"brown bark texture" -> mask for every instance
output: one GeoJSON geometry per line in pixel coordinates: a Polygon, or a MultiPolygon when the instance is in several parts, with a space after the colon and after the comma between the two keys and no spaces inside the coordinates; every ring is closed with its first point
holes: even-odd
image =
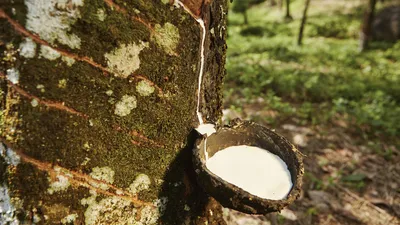
{"type": "Polygon", "coordinates": [[[200,111],[207,123],[217,123],[221,115],[222,99],[222,82],[225,72],[227,2],[223,0],[204,1],[134,0],[1,0],[0,5],[0,205],[0,224],[205,224],[223,224],[220,205],[197,186],[191,162],[193,144],[197,134],[192,130],[199,125],[196,114],[197,99],[200,99],[200,111]],[[202,29],[196,19],[203,19],[205,24],[204,67],[200,96],[197,95],[200,67],[202,29]]]}

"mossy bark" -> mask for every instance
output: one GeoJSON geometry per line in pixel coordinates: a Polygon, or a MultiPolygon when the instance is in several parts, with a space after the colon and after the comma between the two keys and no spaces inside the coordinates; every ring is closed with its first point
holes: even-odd
{"type": "MultiPolygon", "coordinates": [[[[0,184],[7,193],[0,196],[12,213],[0,212],[0,216],[10,221],[16,220],[30,224],[171,224],[207,222],[211,224],[222,223],[219,204],[211,199],[196,186],[191,163],[191,150],[196,135],[193,130],[199,123],[196,116],[197,89],[200,67],[200,57],[201,29],[197,21],[182,7],[161,0],[145,1],[100,0],[70,1],[10,1],[0,4],[0,138],[4,145],[0,147],[0,184]]],[[[204,1],[200,13],[206,28],[205,55],[205,66],[200,99],[200,109],[206,122],[217,123],[221,115],[222,99],[222,84],[226,51],[225,46],[227,6],[225,0],[204,1]]]]}

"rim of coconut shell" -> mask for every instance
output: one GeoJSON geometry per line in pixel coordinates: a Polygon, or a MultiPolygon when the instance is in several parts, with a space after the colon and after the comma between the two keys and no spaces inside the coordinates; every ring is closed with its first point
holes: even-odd
{"type": "Polygon", "coordinates": [[[261,125],[248,121],[243,121],[236,119],[229,125],[217,130],[218,131],[207,138],[207,147],[208,157],[210,158],[217,152],[231,146],[246,145],[259,147],[265,149],[278,156],[285,162],[291,175],[292,187],[286,198],[281,200],[277,200],[265,199],[252,194],[224,180],[213,173],[206,167],[206,162],[204,148],[205,136],[201,136],[197,141],[193,153],[193,162],[199,184],[207,193],[218,201],[222,205],[226,207],[250,214],[263,214],[280,211],[285,207],[294,202],[300,195],[304,170],[301,152],[284,137],[261,125]]]}

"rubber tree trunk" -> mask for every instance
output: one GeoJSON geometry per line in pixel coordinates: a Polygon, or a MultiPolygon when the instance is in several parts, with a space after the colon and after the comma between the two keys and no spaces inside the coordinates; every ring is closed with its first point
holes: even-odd
{"type": "Polygon", "coordinates": [[[306,0],[305,5],[303,12],[301,23],[299,31],[298,40],[298,45],[301,46],[302,44],[303,34],[306,23],[307,17],[307,13],[309,6],[311,0],[306,0]]]}
{"type": "Polygon", "coordinates": [[[205,25],[205,64],[200,97],[200,109],[206,122],[215,123],[221,117],[222,97],[222,80],[224,75],[227,4],[224,0],[203,1],[199,0],[183,1],[185,8],[177,2],[161,1],[84,0],[26,0],[22,1],[7,1],[0,4],[0,139],[0,211],[0,224],[14,223],[29,224],[180,224],[189,221],[194,224],[223,224],[220,205],[208,197],[197,187],[191,165],[191,151],[196,134],[192,131],[199,123],[196,116],[197,95],[200,67],[202,30],[195,17],[203,18],[205,25]]]}
{"type": "Polygon", "coordinates": [[[292,16],[290,14],[290,0],[286,0],[286,11],[285,20],[289,21],[293,20],[292,16]]]}
{"type": "Polygon", "coordinates": [[[375,9],[377,0],[369,0],[367,9],[364,14],[364,19],[361,30],[360,35],[360,51],[363,51],[367,49],[368,47],[368,43],[371,38],[372,30],[372,23],[374,19],[375,9]]]}

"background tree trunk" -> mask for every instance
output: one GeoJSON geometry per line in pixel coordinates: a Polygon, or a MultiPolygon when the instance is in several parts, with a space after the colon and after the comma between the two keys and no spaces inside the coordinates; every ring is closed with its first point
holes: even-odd
{"type": "Polygon", "coordinates": [[[249,7],[250,6],[248,1],[236,1],[233,3],[232,10],[233,12],[240,13],[243,15],[243,19],[244,19],[243,23],[247,25],[248,23],[247,10],[249,7]]]}
{"type": "Polygon", "coordinates": [[[292,16],[290,14],[290,0],[286,0],[286,11],[285,20],[289,21],[293,20],[292,16]]]}
{"type": "Polygon", "coordinates": [[[369,0],[368,5],[368,7],[364,15],[364,19],[360,34],[360,51],[364,51],[368,46],[369,39],[371,38],[372,30],[372,23],[374,19],[375,10],[376,2],[378,1],[374,0],[369,0]]]}
{"type": "Polygon", "coordinates": [[[243,12],[244,22],[245,25],[248,25],[248,19],[247,10],[243,12]]]}
{"type": "Polygon", "coordinates": [[[197,89],[200,67],[200,48],[202,29],[193,16],[201,16],[205,23],[206,32],[205,47],[205,65],[200,98],[200,109],[206,122],[217,122],[221,116],[222,98],[222,80],[224,75],[227,4],[224,0],[203,1],[188,0],[183,2],[190,9],[171,5],[169,1],[76,0],[60,1],[32,0],[0,2],[0,112],[0,154],[0,224],[16,221],[28,224],[155,224],[158,220],[165,224],[180,224],[190,221],[194,223],[223,224],[220,205],[211,199],[197,187],[191,165],[191,151],[196,135],[192,128],[199,124],[196,115],[197,89]]]}
{"type": "Polygon", "coordinates": [[[299,46],[302,45],[303,33],[305,26],[307,18],[307,13],[310,2],[310,0],[306,0],[302,18],[299,32],[298,39],[298,44],[299,46]]]}

